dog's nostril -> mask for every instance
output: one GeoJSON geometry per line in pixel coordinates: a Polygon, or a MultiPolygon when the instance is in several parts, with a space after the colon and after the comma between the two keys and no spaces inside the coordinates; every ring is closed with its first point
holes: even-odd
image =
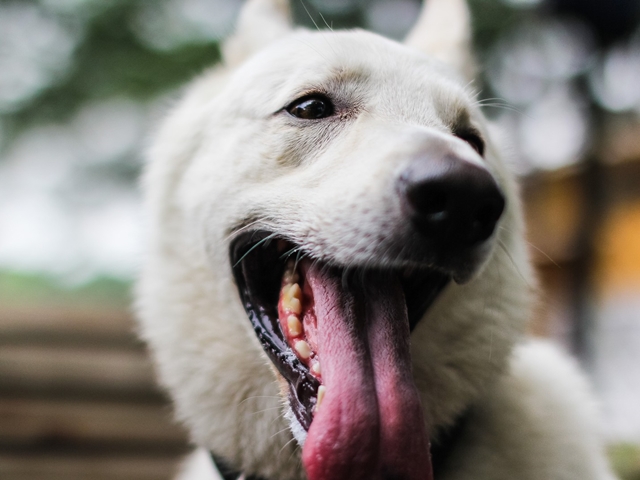
{"type": "Polygon", "coordinates": [[[446,156],[440,159],[424,158],[417,158],[402,175],[399,180],[401,194],[408,209],[409,216],[415,228],[436,248],[451,251],[474,247],[490,238],[505,207],[504,197],[492,175],[483,167],[454,156],[446,156]]]}
{"type": "Polygon", "coordinates": [[[488,199],[476,209],[472,217],[471,224],[469,231],[468,241],[471,245],[479,243],[488,239],[493,233],[496,224],[503,212],[505,205],[504,199],[501,194],[488,199]]]}
{"type": "Polygon", "coordinates": [[[445,220],[448,216],[447,210],[449,201],[448,196],[445,190],[436,186],[432,188],[423,188],[419,185],[414,188],[410,188],[407,193],[410,202],[416,210],[426,217],[426,219],[436,222],[445,220]]]}

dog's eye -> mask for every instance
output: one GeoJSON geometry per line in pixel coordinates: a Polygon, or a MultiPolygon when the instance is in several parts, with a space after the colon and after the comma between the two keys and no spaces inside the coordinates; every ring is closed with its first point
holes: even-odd
{"type": "Polygon", "coordinates": [[[295,101],[286,108],[287,112],[293,116],[302,119],[311,120],[325,118],[331,116],[334,111],[333,105],[328,98],[320,95],[314,95],[301,98],[295,101]]]}
{"type": "Polygon", "coordinates": [[[479,155],[483,156],[485,151],[485,143],[480,134],[474,131],[466,131],[462,132],[458,132],[454,135],[467,142],[473,148],[477,151],[479,155]]]}

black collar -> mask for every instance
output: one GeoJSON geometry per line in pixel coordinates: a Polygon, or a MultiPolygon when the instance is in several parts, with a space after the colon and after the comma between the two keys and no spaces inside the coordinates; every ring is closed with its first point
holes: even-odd
{"type": "MultiPolygon", "coordinates": [[[[432,442],[431,447],[432,465],[435,480],[437,479],[445,467],[467,424],[470,416],[470,409],[459,416],[455,423],[440,434],[437,442],[432,442]]],[[[228,463],[218,456],[211,452],[212,462],[224,480],[238,480],[243,476],[242,472],[231,467],[228,463]]],[[[265,480],[260,477],[254,476],[243,477],[243,480],[265,480]]]]}
{"type": "Polygon", "coordinates": [[[469,408],[458,416],[454,424],[443,430],[435,441],[431,442],[431,456],[433,473],[434,479],[437,479],[444,470],[450,458],[465,430],[471,416],[471,408],[469,408]]]}
{"type": "Polygon", "coordinates": [[[218,456],[211,452],[211,456],[214,468],[218,471],[223,480],[238,480],[242,478],[242,480],[265,480],[260,477],[255,476],[243,477],[241,471],[236,470],[228,465],[225,461],[218,456]]]}

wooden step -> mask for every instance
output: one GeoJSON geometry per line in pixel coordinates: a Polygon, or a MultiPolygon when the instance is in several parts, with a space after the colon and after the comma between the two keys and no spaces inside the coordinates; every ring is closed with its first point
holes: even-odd
{"type": "Polygon", "coordinates": [[[65,348],[49,345],[10,345],[0,346],[0,394],[25,394],[63,398],[82,398],[125,399],[162,402],[166,400],[157,388],[152,365],[144,350],[132,349],[97,348],[93,346],[69,346],[65,348]]]}
{"type": "Polygon", "coordinates": [[[103,447],[108,449],[161,451],[182,450],[186,444],[186,434],[172,420],[171,409],[166,405],[143,405],[143,404],[67,401],[44,399],[0,398],[0,451],[48,448],[58,449],[97,450],[103,447]]]}
{"type": "Polygon", "coordinates": [[[40,307],[0,308],[0,480],[7,480],[153,480],[168,480],[172,478],[181,459],[189,450],[187,435],[172,419],[172,409],[169,401],[156,384],[152,365],[144,345],[135,335],[135,322],[127,311],[55,306],[51,308],[40,307]]]}
{"type": "Polygon", "coordinates": [[[53,307],[49,308],[42,307],[32,308],[14,308],[0,307],[0,345],[13,344],[34,344],[64,346],[69,345],[99,346],[108,347],[122,347],[144,349],[143,343],[135,335],[135,321],[130,313],[122,310],[53,307]]]}
{"type": "Polygon", "coordinates": [[[170,455],[155,456],[149,455],[97,454],[88,455],[68,454],[0,454],[0,478],[4,480],[153,480],[170,480],[174,476],[182,456],[170,455]]]}

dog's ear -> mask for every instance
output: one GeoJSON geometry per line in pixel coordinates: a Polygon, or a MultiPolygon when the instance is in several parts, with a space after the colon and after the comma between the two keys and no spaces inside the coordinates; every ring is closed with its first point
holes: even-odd
{"type": "Polygon", "coordinates": [[[471,52],[471,35],[470,13],[465,0],[423,0],[422,10],[416,23],[405,39],[405,44],[418,49],[452,66],[461,74],[470,80],[474,78],[475,72],[475,64],[471,52]]]}
{"type": "Polygon", "coordinates": [[[232,65],[238,64],[269,43],[284,36],[292,30],[292,23],[288,0],[248,0],[241,10],[236,27],[235,32],[223,45],[223,56],[226,63],[232,65]]]}

